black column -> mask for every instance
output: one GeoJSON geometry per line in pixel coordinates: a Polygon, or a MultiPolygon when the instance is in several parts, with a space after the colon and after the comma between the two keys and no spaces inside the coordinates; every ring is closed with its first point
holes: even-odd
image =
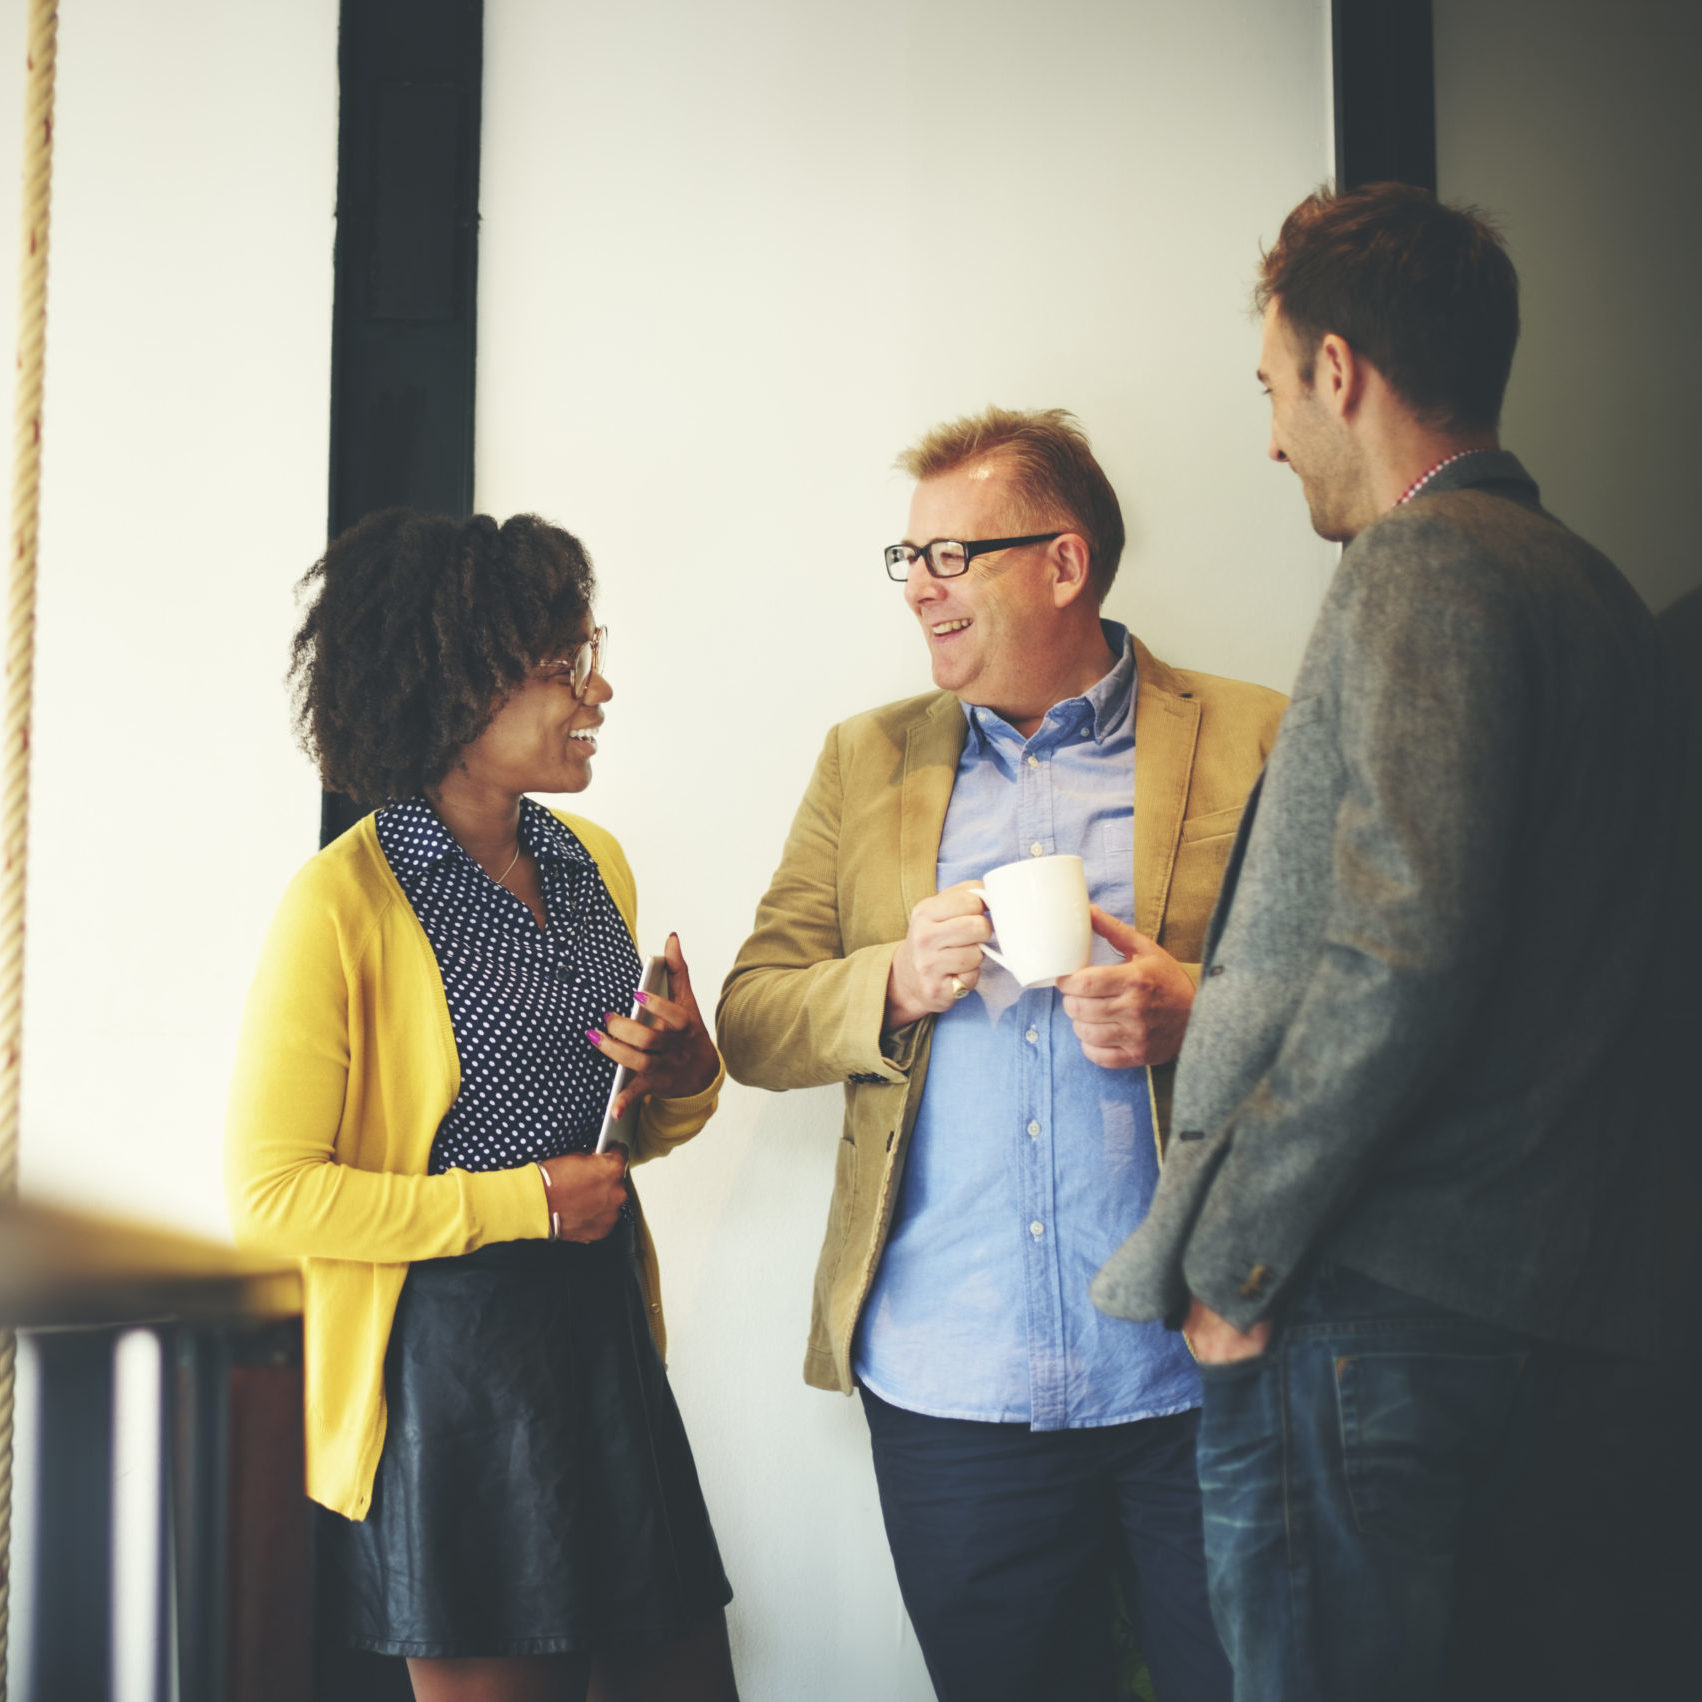
{"type": "Polygon", "coordinates": [[[32,1698],[98,1698],[108,1695],[111,1660],[113,1498],[112,1461],[114,1330],[107,1329],[41,1331],[34,1336],[39,1381],[36,1536],[34,1545],[30,1659],[24,1694],[32,1698]]]}
{"type": "MultiPolygon", "coordinates": [[[[463,516],[472,506],[482,0],[341,0],[340,106],[333,348],[329,533],[333,537],[369,512],[396,504],[463,516]]],[[[322,844],[351,824],[361,813],[349,800],[327,792],[322,810],[322,844]]]]}
{"type": "Polygon", "coordinates": [[[1343,190],[1372,182],[1395,181],[1416,184],[1435,191],[1437,182],[1432,16],[1430,0],[1332,0],[1336,181],[1343,190]]]}

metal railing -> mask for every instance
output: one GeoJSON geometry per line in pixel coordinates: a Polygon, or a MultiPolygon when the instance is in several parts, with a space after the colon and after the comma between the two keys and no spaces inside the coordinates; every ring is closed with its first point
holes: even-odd
{"type": "Polygon", "coordinates": [[[311,1686],[310,1528],[303,1486],[299,1275],[214,1243],[15,1201],[0,1207],[0,1325],[18,1330],[33,1350],[37,1371],[34,1541],[14,1562],[28,1568],[30,1612],[22,1696],[29,1702],[103,1702],[114,1693],[114,1350],[121,1336],[141,1327],[160,1340],[160,1413],[153,1628],[146,1692],[152,1702],[305,1702],[311,1686]]]}

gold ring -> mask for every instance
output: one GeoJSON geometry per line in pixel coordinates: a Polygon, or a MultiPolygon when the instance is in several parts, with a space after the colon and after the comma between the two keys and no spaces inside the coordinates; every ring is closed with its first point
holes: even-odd
{"type": "Polygon", "coordinates": [[[958,976],[952,975],[947,978],[953,991],[953,1001],[960,1001],[969,995],[972,989],[962,983],[958,976]]]}

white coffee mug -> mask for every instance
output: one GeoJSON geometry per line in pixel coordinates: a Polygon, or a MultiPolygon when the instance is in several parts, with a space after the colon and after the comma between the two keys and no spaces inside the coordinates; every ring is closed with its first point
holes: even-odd
{"type": "Polygon", "coordinates": [[[983,951],[1025,987],[1051,986],[1057,978],[1085,967],[1090,961],[1093,940],[1088,893],[1081,858],[1070,853],[1026,859],[993,868],[982,877],[982,884],[968,888],[985,902],[1002,950],[983,945],[983,951]]]}

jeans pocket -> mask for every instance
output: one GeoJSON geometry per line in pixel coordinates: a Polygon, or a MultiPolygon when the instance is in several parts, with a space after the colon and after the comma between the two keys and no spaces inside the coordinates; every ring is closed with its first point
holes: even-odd
{"type": "Polygon", "coordinates": [[[1207,1520],[1227,1518],[1233,1525],[1247,1505],[1279,1492],[1283,1477],[1283,1426],[1280,1407],[1280,1381],[1272,1354],[1268,1353],[1217,1365],[1201,1365],[1202,1401],[1196,1444],[1196,1465],[1201,1488],[1208,1495],[1207,1520]]]}
{"type": "Polygon", "coordinates": [[[1434,1347],[1340,1352],[1333,1364],[1346,1492],[1355,1524],[1361,1534],[1386,1539],[1418,1552],[1444,1553],[1456,1543],[1470,1483],[1503,1433],[1527,1351],[1505,1347],[1451,1350],[1439,1342],[1434,1347]]]}

